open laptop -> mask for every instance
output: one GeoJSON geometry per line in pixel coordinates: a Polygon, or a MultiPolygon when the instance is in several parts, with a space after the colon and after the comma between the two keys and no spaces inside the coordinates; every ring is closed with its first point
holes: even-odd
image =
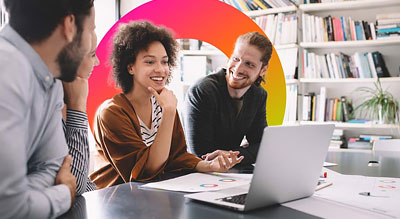
{"type": "Polygon", "coordinates": [[[243,186],[211,192],[198,193],[185,195],[185,197],[196,200],[211,203],[241,211],[246,211],[266,206],[290,201],[310,196],[314,193],[323,165],[327,153],[334,127],[334,124],[324,124],[322,125],[275,126],[265,128],[260,146],[252,179],[250,185],[243,186]]]}

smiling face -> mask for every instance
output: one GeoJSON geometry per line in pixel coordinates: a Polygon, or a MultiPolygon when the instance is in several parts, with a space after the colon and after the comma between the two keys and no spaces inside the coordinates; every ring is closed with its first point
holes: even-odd
{"type": "Polygon", "coordinates": [[[226,78],[229,92],[233,98],[240,98],[250,87],[257,79],[259,76],[263,76],[268,66],[263,66],[263,63],[261,61],[262,54],[256,46],[251,45],[246,42],[240,42],[240,41],[236,43],[234,51],[229,60],[227,65],[226,74],[226,78]]]}
{"type": "Polygon", "coordinates": [[[168,57],[167,53],[163,45],[159,41],[155,41],[150,44],[147,50],[143,50],[138,53],[135,63],[130,65],[128,68],[130,74],[134,76],[133,85],[134,90],[137,89],[143,89],[147,90],[148,87],[151,87],[155,90],[159,92],[165,87],[169,75],[170,69],[169,71],[168,57]]]}

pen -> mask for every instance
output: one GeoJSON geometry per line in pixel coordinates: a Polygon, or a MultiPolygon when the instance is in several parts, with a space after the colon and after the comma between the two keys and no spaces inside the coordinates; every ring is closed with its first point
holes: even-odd
{"type": "Polygon", "coordinates": [[[379,197],[388,198],[389,196],[376,195],[372,195],[371,192],[360,192],[359,195],[367,196],[372,197],[379,197]]]}

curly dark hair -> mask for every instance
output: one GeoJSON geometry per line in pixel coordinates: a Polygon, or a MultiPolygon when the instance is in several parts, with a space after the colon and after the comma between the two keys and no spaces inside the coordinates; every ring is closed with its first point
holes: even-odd
{"type": "MultiPolygon", "coordinates": [[[[272,54],[272,44],[268,38],[261,34],[257,32],[249,32],[238,37],[236,44],[239,42],[246,42],[250,45],[257,47],[262,54],[262,57],[260,61],[262,62],[262,67],[266,66],[269,62],[272,54]]],[[[262,83],[260,82],[265,82],[264,78],[260,76],[259,76],[255,82],[253,83],[257,86],[258,86],[262,83]]]]}
{"type": "Polygon", "coordinates": [[[158,27],[147,21],[133,21],[129,23],[120,25],[118,33],[114,36],[112,57],[111,55],[111,61],[113,69],[113,76],[118,86],[122,88],[123,92],[127,93],[133,89],[133,75],[129,74],[128,66],[135,63],[137,55],[140,51],[147,50],[150,44],[154,42],[159,41],[164,47],[168,56],[169,74],[166,82],[169,83],[171,79],[171,69],[176,66],[177,55],[178,51],[178,44],[169,31],[163,27],[158,27]]]}

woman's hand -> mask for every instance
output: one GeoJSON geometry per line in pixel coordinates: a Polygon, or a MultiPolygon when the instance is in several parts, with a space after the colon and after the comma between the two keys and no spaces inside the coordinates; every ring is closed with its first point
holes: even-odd
{"type": "Polygon", "coordinates": [[[177,105],[177,99],[173,92],[165,88],[163,88],[159,94],[157,91],[150,87],[148,87],[148,89],[155,97],[158,103],[162,108],[164,110],[170,110],[174,112],[176,111],[177,105]]]}

